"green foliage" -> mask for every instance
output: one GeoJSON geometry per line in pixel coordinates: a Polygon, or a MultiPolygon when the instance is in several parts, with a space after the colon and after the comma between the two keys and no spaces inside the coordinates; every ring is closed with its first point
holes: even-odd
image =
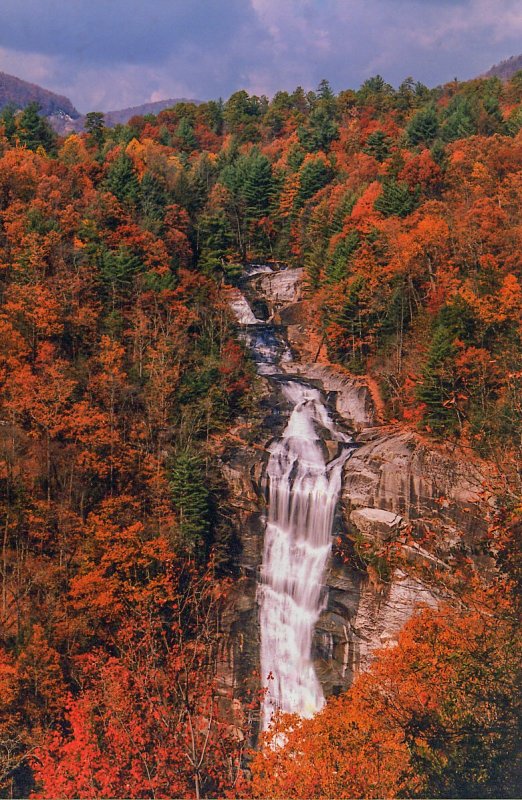
{"type": "Polygon", "coordinates": [[[204,273],[210,275],[215,271],[222,269],[233,242],[234,238],[228,219],[224,211],[219,211],[212,214],[202,214],[198,223],[198,236],[200,249],[199,258],[199,265],[204,273]]]}
{"type": "Polygon", "coordinates": [[[121,247],[116,250],[104,251],[102,255],[100,266],[100,274],[103,283],[106,287],[113,306],[122,298],[128,296],[133,284],[134,279],[137,274],[143,270],[143,266],[140,258],[127,247],[121,247]]]}
{"type": "Polygon", "coordinates": [[[391,177],[384,180],[382,193],[375,202],[374,207],[386,216],[394,216],[404,217],[411,213],[418,206],[419,194],[419,190],[412,191],[406,182],[397,181],[395,178],[391,177]]]}
{"type": "Polygon", "coordinates": [[[209,492],[205,472],[204,462],[198,454],[189,450],[176,453],[170,471],[170,485],[174,507],[177,515],[178,532],[181,546],[192,556],[202,563],[205,557],[208,543],[207,538],[210,526],[209,492]]]}
{"type": "Polygon", "coordinates": [[[500,86],[495,80],[471,82],[462,92],[455,95],[450,102],[445,112],[445,120],[442,130],[442,137],[448,142],[478,134],[487,136],[504,130],[504,124],[499,104],[500,86]]]}
{"type": "Polygon", "coordinates": [[[347,276],[350,261],[360,244],[360,239],[358,231],[354,229],[344,236],[336,247],[331,260],[326,267],[326,275],[328,282],[335,283],[341,280],[347,276]]]}
{"type": "Polygon", "coordinates": [[[30,149],[35,151],[42,146],[47,153],[52,154],[56,152],[57,137],[47,120],[39,115],[40,106],[35,102],[31,102],[24,110],[18,119],[18,128],[17,133],[20,143],[30,149]]]}
{"type": "Polygon", "coordinates": [[[407,128],[407,136],[409,144],[413,146],[422,145],[429,146],[436,138],[438,134],[439,128],[438,116],[434,107],[431,106],[418,112],[412,119],[407,128]]]}
{"type": "Polygon", "coordinates": [[[391,141],[382,130],[377,130],[368,137],[364,151],[375,158],[378,162],[382,163],[389,155],[391,141]]]}
{"type": "Polygon", "coordinates": [[[307,124],[299,127],[298,132],[299,141],[303,148],[308,152],[326,151],[338,134],[338,127],[332,116],[332,111],[330,107],[324,103],[320,103],[310,114],[307,124]]]}
{"type": "Polygon", "coordinates": [[[302,167],[300,171],[300,177],[299,188],[297,196],[297,205],[301,206],[317,192],[329,183],[332,178],[332,171],[329,165],[321,158],[310,158],[302,167]]]}
{"type": "Polygon", "coordinates": [[[123,153],[112,163],[108,171],[104,184],[105,188],[117,197],[120,201],[134,206],[138,202],[140,188],[137,176],[132,161],[128,155],[123,153]]]}
{"type": "Polygon", "coordinates": [[[191,120],[186,117],[182,117],[179,123],[175,133],[176,136],[180,142],[181,148],[187,152],[191,152],[197,148],[198,142],[194,132],[194,128],[192,120],[191,120]]]}
{"type": "Polygon", "coordinates": [[[167,201],[167,195],[165,183],[149,171],[145,172],[141,181],[139,194],[140,198],[141,211],[148,220],[157,221],[162,219],[167,201]]]}
{"type": "Polygon", "coordinates": [[[452,304],[444,307],[440,311],[435,324],[427,359],[422,374],[422,381],[417,390],[417,397],[425,406],[424,421],[437,436],[456,434],[461,426],[463,418],[459,402],[460,383],[455,371],[455,358],[457,351],[457,340],[470,341],[473,336],[475,321],[471,309],[465,301],[456,299],[452,304]]]}
{"type": "Polygon", "coordinates": [[[243,142],[255,142],[259,140],[260,134],[258,125],[259,119],[264,110],[259,98],[254,96],[250,97],[246,91],[242,90],[233,94],[225,104],[223,111],[223,119],[227,130],[235,135],[238,141],[243,142]]]}
{"type": "Polygon", "coordinates": [[[12,142],[17,129],[15,113],[16,113],[16,105],[9,103],[3,107],[0,113],[0,123],[2,124],[4,133],[9,142],[12,142]]]}
{"type": "Polygon", "coordinates": [[[84,128],[87,134],[91,136],[92,139],[98,148],[101,148],[104,142],[105,134],[105,118],[102,112],[93,111],[86,114],[84,128]]]}

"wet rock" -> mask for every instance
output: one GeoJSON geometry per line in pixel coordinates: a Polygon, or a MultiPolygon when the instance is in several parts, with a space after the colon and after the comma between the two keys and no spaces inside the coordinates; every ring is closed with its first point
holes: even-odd
{"type": "Polygon", "coordinates": [[[370,393],[366,385],[356,378],[342,374],[329,366],[308,363],[295,365],[295,372],[319,381],[326,392],[332,392],[334,396],[334,405],[337,412],[353,430],[359,432],[373,425],[375,413],[370,393]]]}

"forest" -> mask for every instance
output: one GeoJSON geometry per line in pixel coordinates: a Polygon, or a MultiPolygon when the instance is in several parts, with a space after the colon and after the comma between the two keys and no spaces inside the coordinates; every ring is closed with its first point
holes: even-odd
{"type": "Polygon", "coordinates": [[[521,775],[518,751],[520,648],[519,632],[522,422],[522,75],[520,71],[506,84],[492,77],[430,89],[408,77],[396,90],[379,76],[335,95],[326,80],[314,91],[278,92],[271,100],[238,91],[225,102],[187,103],[109,129],[98,111],[86,115],[86,133],[58,138],[33,102],[21,113],[7,107],[0,115],[0,492],[1,524],[0,675],[0,797],[517,797],[521,775]],[[257,741],[252,725],[259,697],[225,698],[219,686],[220,616],[239,574],[239,537],[217,460],[240,420],[256,419],[259,389],[254,364],[241,341],[225,293],[254,261],[304,266],[309,330],[330,364],[373,381],[387,421],[415,430],[435,445],[458,449],[488,465],[493,503],[483,547],[496,566],[484,576],[469,562],[448,578],[448,602],[412,617],[394,648],[384,649],[347,690],[311,719],[281,718],[257,741]]]}

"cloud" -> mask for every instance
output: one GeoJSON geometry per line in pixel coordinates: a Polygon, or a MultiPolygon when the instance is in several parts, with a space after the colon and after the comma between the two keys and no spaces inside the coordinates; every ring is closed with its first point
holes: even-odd
{"type": "Polygon", "coordinates": [[[163,97],[188,96],[200,98],[225,97],[242,87],[252,92],[272,94],[279,89],[293,89],[298,84],[311,89],[325,76],[336,89],[355,87],[377,71],[395,85],[409,74],[430,85],[478,74],[500,59],[519,52],[522,29],[522,7],[519,0],[315,0],[67,0],[2,0],[2,24],[0,28],[0,68],[68,95],[81,110],[117,108],[163,97]]]}

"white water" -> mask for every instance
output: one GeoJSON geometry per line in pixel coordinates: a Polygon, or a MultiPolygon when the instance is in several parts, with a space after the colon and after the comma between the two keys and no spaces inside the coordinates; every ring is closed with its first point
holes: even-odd
{"type": "MultiPolygon", "coordinates": [[[[257,597],[260,609],[261,659],[261,676],[267,690],[263,702],[262,729],[268,728],[274,709],[310,717],[324,705],[324,696],[315,672],[312,657],[312,643],[315,626],[326,602],[323,580],[331,549],[333,524],[341,485],[343,464],[351,453],[350,438],[338,429],[331,417],[319,390],[298,379],[285,378],[279,385],[292,410],[282,436],[269,447],[270,456],[266,471],[269,495],[268,516],[265,534],[263,559],[257,597]],[[337,455],[330,460],[323,442],[328,441],[339,442],[337,455]]],[[[257,320],[245,298],[239,293],[230,304],[240,324],[248,327],[244,335],[253,353],[259,373],[267,375],[282,375],[280,364],[291,360],[291,351],[272,326],[257,320]]]]}
{"type": "Polygon", "coordinates": [[[258,593],[261,635],[261,673],[264,679],[270,676],[263,706],[263,728],[267,729],[274,709],[310,716],[322,707],[325,699],[312,662],[312,642],[315,625],[325,605],[324,575],[331,548],[333,521],[341,487],[342,467],[352,448],[341,445],[339,455],[328,463],[320,437],[347,445],[351,439],[337,429],[326,408],[318,390],[298,381],[292,381],[283,386],[283,394],[294,406],[281,439],[272,444],[267,469],[269,485],[269,509],[265,537],[263,563],[258,593]]]}

